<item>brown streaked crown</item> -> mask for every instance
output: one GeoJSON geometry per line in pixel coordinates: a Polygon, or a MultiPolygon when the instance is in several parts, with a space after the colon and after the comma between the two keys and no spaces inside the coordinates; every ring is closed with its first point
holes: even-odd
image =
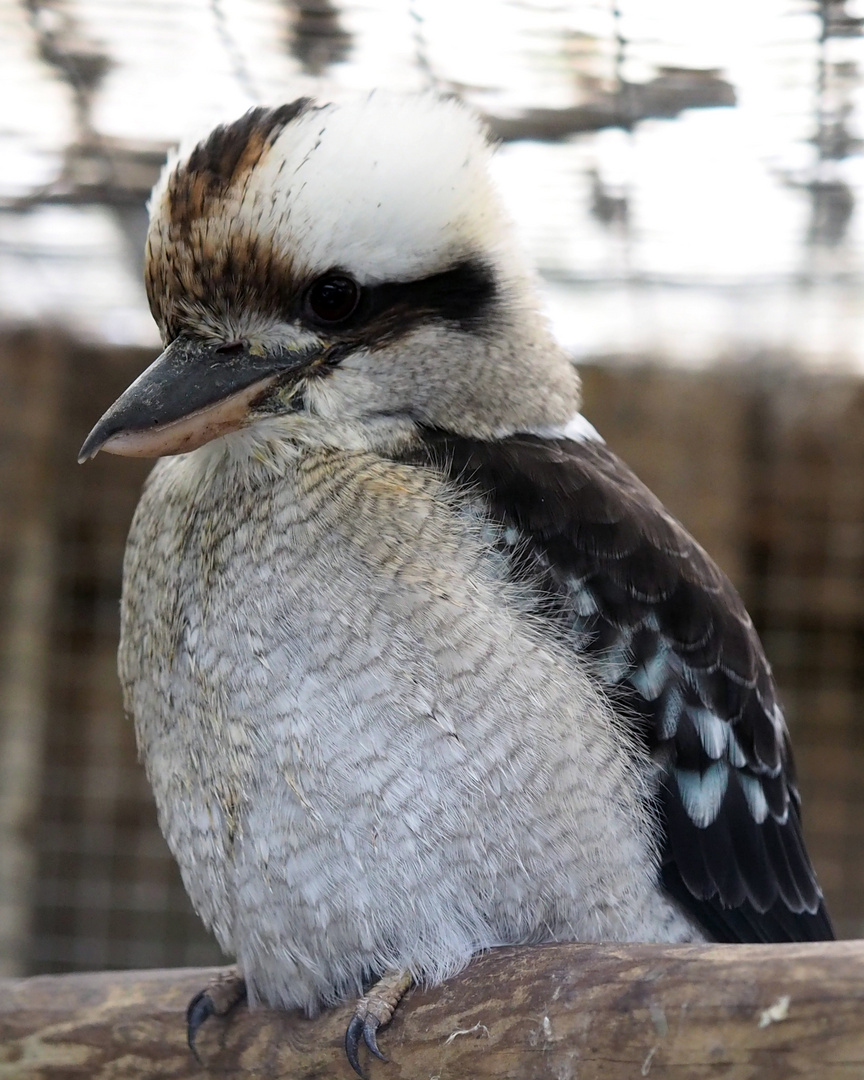
{"type": "Polygon", "coordinates": [[[171,223],[179,230],[189,229],[193,222],[205,216],[213,201],[223,197],[230,188],[242,186],[247,175],[256,167],[265,149],[269,148],[284,128],[311,106],[311,98],[302,98],[274,109],[255,108],[233,123],[217,127],[208,138],[197,145],[186,161],[178,166],[171,179],[168,212],[171,223]]]}
{"type": "Polygon", "coordinates": [[[289,265],[275,260],[273,251],[252,235],[233,232],[230,243],[226,242],[226,231],[232,223],[226,205],[232,197],[240,197],[257,165],[285,127],[313,106],[310,98],[302,98],[277,108],[254,108],[232,124],[219,126],[171,171],[160,205],[154,206],[145,259],[145,283],[152,314],[168,341],[182,329],[185,318],[206,306],[215,317],[239,310],[254,297],[258,309],[277,309],[284,304],[284,298],[297,290],[289,265]],[[212,227],[220,219],[223,229],[212,227]]]}

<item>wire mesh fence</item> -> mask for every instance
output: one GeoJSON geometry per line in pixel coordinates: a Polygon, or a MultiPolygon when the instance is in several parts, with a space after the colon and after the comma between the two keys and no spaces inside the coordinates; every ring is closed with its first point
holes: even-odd
{"type": "Polygon", "coordinates": [[[0,0],[0,160],[0,321],[66,328],[5,333],[0,340],[0,819],[0,970],[11,973],[216,962],[219,953],[192,913],[163,840],[121,703],[115,671],[120,569],[125,534],[147,465],[101,457],[81,470],[74,456],[93,420],[153,355],[108,343],[156,344],[140,281],[146,198],[171,140],[259,102],[283,101],[328,86],[436,87],[461,94],[484,112],[503,147],[496,164],[498,180],[541,273],[556,333],[586,364],[586,413],[739,584],[760,628],[781,687],[799,760],[807,834],[841,934],[864,935],[864,723],[864,425],[861,189],[864,22],[852,0],[739,0],[691,5],[665,0],[484,1],[473,5],[427,0],[185,0],[173,4],[122,0],[0,0]]]}
{"type": "MultiPolygon", "coordinates": [[[[5,969],[28,972],[219,963],[219,952],[192,912],[161,835],[147,782],[137,761],[131,724],[123,715],[115,666],[121,564],[125,535],[148,465],[103,455],[83,468],[74,463],[78,447],[93,418],[149,359],[145,351],[87,348],[44,333],[24,336],[0,352],[0,379],[26,365],[44,374],[3,399],[7,443],[13,442],[15,413],[49,409],[46,421],[15,437],[15,460],[43,462],[35,475],[7,466],[0,474],[5,505],[30,504],[43,512],[43,632],[32,636],[25,674],[2,663],[3,739],[32,735],[27,786],[0,789],[0,816],[6,848],[19,854],[17,887],[5,890],[5,969]],[[10,686],[30,683],[29,707],[9,710],[10,686]],[[61,406],[47,406],[42,383],[50,374],[61,406]]],[[[805,831],[841,935],[864,935],[864,725],[864,492],[858,480],[864,469],[864,387],[852,377],[826,379],[763,364],[685,373],[653,364],[606,364],[585,367],[586,414],[738,582],[763,635],[790,720],[803,793],[805,831]]],[[[28,613],[14,613],[15,574],[2,581],[3,659],[8,660],[12,637],[28,613]]],[[[22,565],[14,556],[29,541],[21,534],[3,536],[8,566],[22,565]]]]}

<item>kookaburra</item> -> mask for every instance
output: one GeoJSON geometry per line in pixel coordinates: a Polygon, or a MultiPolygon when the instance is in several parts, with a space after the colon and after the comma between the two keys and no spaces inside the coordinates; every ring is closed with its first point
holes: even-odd
{"type": "MultiPolygon", "coordinates": [[[[536,289],[488,171],[489,145],[478,118],[452,99],[375,93],[361,99],[254,109],[173,158],[153,194],[146,258],[146,288],[166,349],[100,420],[82,448],[82,460],[99,452],[158,457],[132,524],[124,567],[120,677],[165,834],[195,908],[237,964],[251,1001],[314,1011],[382,982],[361,999],[345,1041],[356,1069],[360,1039],[378,1054],[375,1035],[412,979],[435,985],[496,944],[558,941],[793,941],[833,936],[804,842],[788,737],[768,662],[741,601],[726,577],[581,416],[579,376],[540,314],[536,289]]],[[[190,1009],[190,1036],[216,1006],[206,993],[190,1009]]]]}

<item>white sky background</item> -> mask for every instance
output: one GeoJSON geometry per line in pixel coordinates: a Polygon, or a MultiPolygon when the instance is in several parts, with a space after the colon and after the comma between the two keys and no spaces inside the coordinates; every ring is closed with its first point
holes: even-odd
{"type": "MultiPolygon", "coordinates": [[[[517,144],[501,149],[496,167],[501,185],[548,284],[549,309],[559,336],[578,353],[652,352],[692,363],[756,348],[793,348],[814,362],[864,366],[861,213],[854,213],[845,245],[824,256],[805,246],[811,203],[806,182],[842,179],[859,197],[864,191],[861,154],[837,162],[819,162],[814,144],[819,23],[811,4],[789,0],[619,0],[620,31],[628,41],[623,76],[634,83],[651,80],[661,67],[713,68],[736,87],[737,108],[692,110],[673,121],[644,121],[633,135],[612,129],[559,145],[517,144]],[[604,227],[589,214],[592,169],[610,192],[630,200],[630,229],[604,227]]],[[[616,26],[610,4],[555,0],[346,0],[343,26],[355,35],[353,54],[330,72],[334,82],[360,87],[425,85],[418,49],[440,79],[467,86],[470,101],[499,115],[531,107],[562,108],[587,99],[593,87],[615,87],[616,26]]],[[[311,89],[283,48],[284,13],[267,0],[172,0],[67,0],[82,38],[99,44],[115,62],[97,96],[94,124],[106,137],[168,142],[241,112],[251,104],[289,99],[311,89]]],[[[84,335],[120,342],[156,342],[140,283],[115,217],[101,209],[49,207],[22,214],[0,214],[0,317],[65,322],[84,335]]],[[[20,0],[0,0],[0,196],[24,196],[56,178],[73,125],[69,90],[36,55],[34,30],[20,0]]],[[[829,41],[829,60],[859,62],[864,51],[861,37],[829,41]]],[[[860,136],[862,89],[850,88],[852,134],[860,136]]]]}

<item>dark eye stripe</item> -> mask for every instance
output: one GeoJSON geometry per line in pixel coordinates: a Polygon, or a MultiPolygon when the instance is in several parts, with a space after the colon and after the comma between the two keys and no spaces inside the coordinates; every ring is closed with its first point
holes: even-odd
{"type": "Polygon", "coordinates": [[[495,297],[496,287],[492,270],[480,260],[466,260],[443,272],[409,283],[384,283],[367,289],[364,303],[363,320],[373,323],[392,314],[410,326],[436,318],[454,324],[467,331],[477,328],[484,320],[495,297]]]}
{"type": "Polygon", "coordinates": [[[391,342],[425,323],[440,321],[457,326],[465,332],[476,331],[484,326],[490,309],[496,298],[496,283],[491,269],[481,260],[465,260],[446,271],[410,282],[388,282],[363,288],[356,310],[333,332],[351,345],[364,345],[370,349],[391,342]]]}
{"type": "MultiPolygon", "coordinates": [[[[353,312],[327,329],[334,341],[370,348],[389,343],[427,323],[441,321],[471,333],[482,329],[497,298],[497,284],[490,266],[479,259],[467,259],[438,274],[408,282],[389,282],[362,287],[359,301],[353,312]]],[[[302,311],[310,280],[299,282],[289,266],[267,256],[254,244],[242,252],[231,248],[217,259],[194,248],[189,252],[188,272],[179,280],[170,263],[163,261],[151,270],[148,291],[167,340],[175,338],[188,325],[163,299],[171,294],[182,295],[188,291],[189,282],[206,283],[207,293],[200,301],[218,316],[246,309],[252,304],[262,314],[289,320],[299,317],[318,330],[323,324],[302,311]]],[[[325,276],[351,277],[345,269],[335,267],[325,276]]]]}
{"type": "MultiPolygon", "coordinates": [[[[481,326],[496,295],[495,277],[484,261],[468,259],[447,270],[410,282],[387,282],[363,287],[355,307],[346,315],[339,315],[339,324],[333,332],[372,348],[379,343],[401,336],[423,323],[438,321],[457,325],[468,332],[481,326]]],[[[343,271],[333,270],[312,284],[305,297],[314,322],[327,322],[326,315],[309,302],[317,290],[331,282],[352,281],[343,271]]]]}

